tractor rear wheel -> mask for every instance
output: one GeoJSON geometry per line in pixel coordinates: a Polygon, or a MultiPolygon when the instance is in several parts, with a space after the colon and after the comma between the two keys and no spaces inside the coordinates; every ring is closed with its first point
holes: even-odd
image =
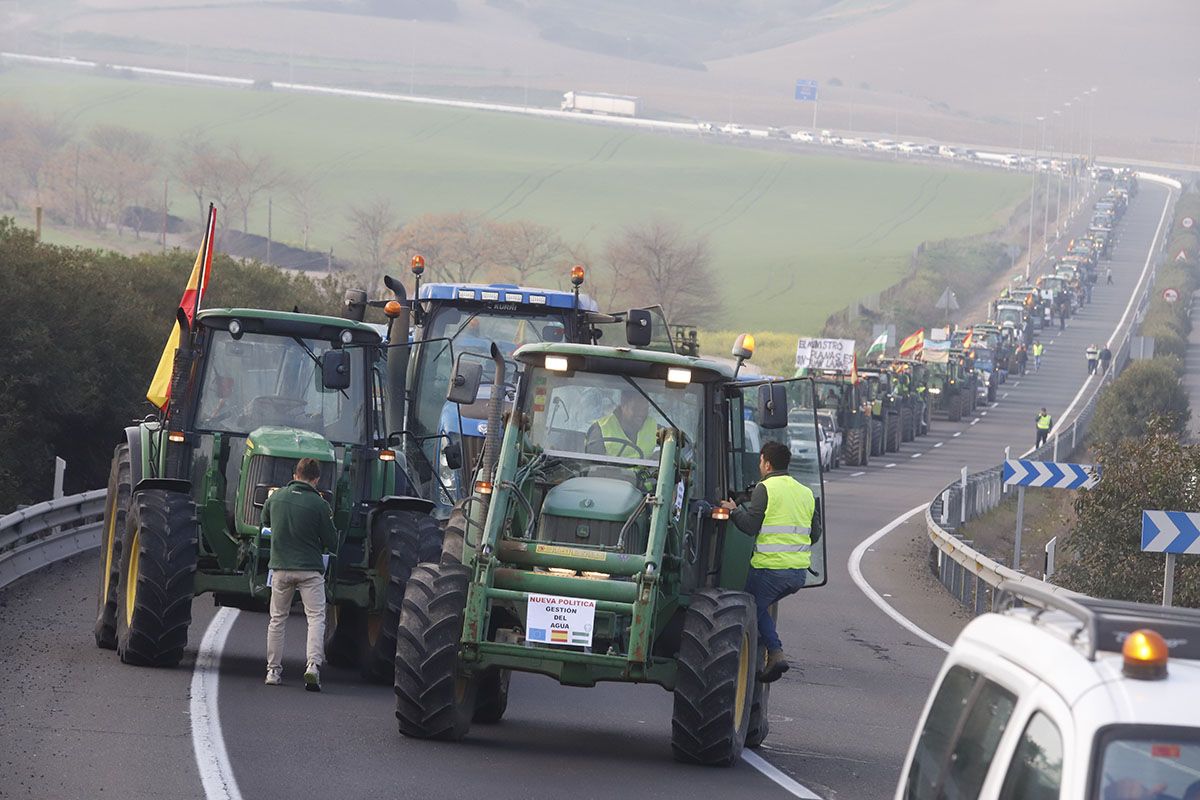
{"type": "Polygon", "coordinates": [[[769,699],[771,684],[755,681],[755,685],[752,702],[745,746],[754,749],[758,748],[767,737],[769,733],[769,699]]]}
{"type": "Polygon", "coordinates": [[[469,729],[476,706],[477,681],[459,669],[459,650],[463,627],[467,595],[471,572],[464,564],[423,564],[413,570],[406,589],[398,627],[394,674],[394,687],[399,730],[403,735],[417,738],[456,741],[464,737],[469,729]]]}
{"type": "Polygon", "coordinates": [[[864,427],[846,429],[843,450],[843,461],[850,466],[862,466],[864,462],[864,427]]]}
{"type": "Polygon", "coordinates": [[[677,760],[699,764],[729,766],[737,760],[747,739],[758,656],[756,613],[753,597],[743,592],[715,589],[703,589],[695,592],[686,611],[679,652],[672,722],[672,751],[677,760]]]}
{"type": "Polygon", "coordinates": [[[914,440],[916,436],[915,416],[913,407],[909,406],[901,407],[900,420],[901,438],[902,442],[910,442],[914,440]]]}
{"type": "Polygon", "coordinates": [[[169,667],[178,665],[186,646],[197,565],[199,526],[195,505],[191,497],[182,493],[160,489],[145,489],[132,495],[123,544],[117,618],[117,652],[124,663],[142,666],[169,667]]]}
{"type": "Polygon", "coordinates": [[[94,628],[94,635],[97,646],[104,649],[115,650],[117,645],[116,627],[117,623],[118,592],[123,539],[132,490],[130,450],[127,444],[121,444],[115,449],[110,469],[102,531],[102,538],[99,557],[99,584],[97,594],[97,616],[94,628]]]}
{"type": "Polygon", "coordinates": [[[948,420],[952,422],[956,422],[961,420],[962,412],[962,406],[961,393],[957,393],[947,398],[946,403],[948,420]]]}
{"type": "Polygon", "coordinates": [[[423,512],[400,510],[385,510],[374,518],[371,534],[371,551],[375,570],[387,580],[383,608],[365,613],[365,633],[361,666],[363,677],[369,681],[386,684],[392,680],[397,631],[407,582],[416,564],[438,561],[442,545],[442,532],[438,521],[423,512]]]}
{"type": "Polygon", "coordinates": [[[901,444],[901,415],[898,413],[889,413],[886,418],[886,431],[885,448],[886,452],[899,452],[901,444]]]}
{"type": "Polygon", "coordinates": [[[870,423],[871,429],[871,441],[870,456],[878,457],[884,455],[884,449],[885,445],[884,438],[884,425],[882,421],[873,417],[870,423]]]}
{"type": "Polygon", "coordinates": [[[346,603],[326,603],[325,652],[326,661],[333,666],[348,668],[358,667],[361,655],[362,647],[361,640],[366,623],[364,609],[346,603]]]}
{"type": "Polygon", "coordinates": [[[477,693],[472,721],[476,723],[490,724],[498,722],[502,719],[507,707],[511,674],[510,670],[493,667],[484,672],[477,680],[477,693]]]}

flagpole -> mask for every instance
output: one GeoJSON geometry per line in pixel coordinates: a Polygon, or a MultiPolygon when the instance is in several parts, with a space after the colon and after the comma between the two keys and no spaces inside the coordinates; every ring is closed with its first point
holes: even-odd
{"type": "Polygon", "coordinates": [[[210,202],[208,218],[203,245],[202,265],[196,292],[192,320],[198,314],[203,293],[206,287],[209,271],[211,267],[212,249],[213,244],[212,240],[214,232],[216,211],[214,204],[210,202]]]}

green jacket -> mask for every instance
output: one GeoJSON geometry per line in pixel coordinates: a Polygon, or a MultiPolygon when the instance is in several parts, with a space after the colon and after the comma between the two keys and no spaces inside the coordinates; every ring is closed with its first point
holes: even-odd
{"type": "Polygon", "coordinates": [[[270,494],[264,506],[261,517],[261,526],[271,528],[271,552],[269,568],[274,569],[324,571],[322,552],[336,550],[338,535],[332,519],[332,510],[316,489],[306,482],[294,480],[270,494]]]}

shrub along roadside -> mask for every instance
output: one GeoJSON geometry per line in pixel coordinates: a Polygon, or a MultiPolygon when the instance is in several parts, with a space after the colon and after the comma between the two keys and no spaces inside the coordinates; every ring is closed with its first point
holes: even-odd
{"type": "MultiPolygon", "coordinates": [[[[115,253],[53,246],[35,242],[32,232],[18,228],[8,219],[0,219],[0,315],[6,330],[0,358],[0,513],[50,497],[54,455],[67,460],[66,491],[70,493],[105,486],[112,450],[123,427],[153,411],[144,395],[169,331],[196,254],[176,251],[162,255],[123,256],[115,253]]],[[[220,255],[214,261],[205,307],[244,306],[336,313],[341,292],[335,281],[317,282],[254,263],[244,265],[220,255]]]]}

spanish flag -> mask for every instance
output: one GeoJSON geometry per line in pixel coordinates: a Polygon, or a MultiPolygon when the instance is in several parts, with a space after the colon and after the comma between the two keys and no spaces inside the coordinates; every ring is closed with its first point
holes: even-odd
{"type": "MultiPolygon", "coordinates": [[[[215,230],[216,212],[215,207],[210,203],[208,220],[203,241],[179,306],[190,323],[199,309],[204,292],[208,284],[212,260],[215,230]]],[[[181,329],[178,321],[175,321],[147,393],[147,399],[160,409],[165,409],[169,400],[171,379],[176,351],[180,343],[181,329]]]]}
{"type": "Polygon", "coordinates": [[[899,357],[915,357],[923,350],[924,342],[924,328],[921,328],[909,336],[902,340],[899,346],[899,357]]]}
{"type": "Polygon", "coordinates": [[[961,348],[965,350],[970,348],[974,345],[973,338],[973,329],[971,329],[964,338],[961,344],[961,348]]]}

